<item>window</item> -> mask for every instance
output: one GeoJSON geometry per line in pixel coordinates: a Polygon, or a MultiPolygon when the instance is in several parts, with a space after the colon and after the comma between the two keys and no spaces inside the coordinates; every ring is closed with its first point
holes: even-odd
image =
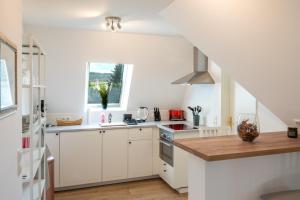
{"type": "Polygon", "coordinates": [[[87,104],[91,107],[99,107],[102,101],[99,92],[92,86],[100,83],[104,83],[110,86],[110,91],[108,97],[108,107],[123,108],[127,107],[127,104],[132,73],[132,65],[126,64],[101,63],[100,63],[88,63],[88,85],[87,104]]]}

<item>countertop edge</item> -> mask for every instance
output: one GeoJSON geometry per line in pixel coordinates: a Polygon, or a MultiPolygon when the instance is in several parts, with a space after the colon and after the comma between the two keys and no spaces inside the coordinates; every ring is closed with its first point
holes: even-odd
{"type": "MultiPolygon", "coordinates": [[[[190,124],[190,122],[186,121],[162,121],[158,122],[152,121],[151,122],[141,123],[143,124],[132,125],[120,126],[102,127],[99,125],[88,125],[68,126],[60,126],[50,127],[46,129],[46,133],[52,134],[51,133],[65,132],[84,131],[103,130],[123,129],[138,128],[153,128],[157,127],[158,128],[162,128],[166,130],[171,132],[175,132],[174,130],[166,128],[162,125],[171,124],[175,124],[179,123],[190,124]]],[[[188,131],[175,131],[178,132],[183,133],[190,132],[190,131],[186,130],[188,131]]]]}
{"type": "MultiPolygon", "coordinates": [[[[288,153],[300,152],[300,143],[299,146],[285,146],[275,147],[271,149],[247,151],[248,152],[232,153],[227,153],[216,155],[209,155],[193,148],[188,145],[182,144],[182,141],[186,141],[189,140],[189,141],[202,139],[200,138],[196,138],[198,139],[193,138],[195,139],[182,139],[176,140],[174,141],[174,145],[204,160],[209,162],[213,161],[217,161],[228,160],[244,158],[255,157],[272,155],[288,153]]],[[[286,135],[286,133],[284,132],[279,132],[282,134],[286,135]]],[[[269,133],[264,133],[267,134],[271,134],[269,133]]],[[[210,138],[205,138],[208,139],[210,138]]]]}

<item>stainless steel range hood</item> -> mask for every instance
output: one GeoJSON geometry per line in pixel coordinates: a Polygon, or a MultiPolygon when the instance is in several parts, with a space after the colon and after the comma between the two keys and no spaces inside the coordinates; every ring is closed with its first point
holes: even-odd
{"type": "Polygon", "coordinates": [[[215,82],[214,80],[208,71],[208,57],[204,54],[196,47],[194,47],[194,72],[191,73],[171,83],[174,84],[186,84],[190,85],[193,84],[214,84],[215,82]]]}

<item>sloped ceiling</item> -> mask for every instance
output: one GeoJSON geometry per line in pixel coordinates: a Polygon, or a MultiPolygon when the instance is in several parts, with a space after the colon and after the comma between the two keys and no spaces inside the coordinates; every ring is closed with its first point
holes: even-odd
{"type": "Polygon", "coordinates": [[[122,32],[170,35],[178,35],[177,31],[169,24],[164,21],[159,14],[162,10],[170,4],[174,0],[23,0],[23,15],[24,23],[28,25],[47,26],[51,26],[69,28],[76,28],[98,30],[105,31],[105,17],[110,15],[119,16],[122,18],[122,32]]]}
{"type": "Polygon", "coordinates": [[[300,17],[300,0],[294,0],[204,0],[176,0],[168,7],[161,14],[170,22],[189,40],[205,53],[266,106],[276,115],[287,124],[294,125],[294,119],[300,118],[300,17]]]}

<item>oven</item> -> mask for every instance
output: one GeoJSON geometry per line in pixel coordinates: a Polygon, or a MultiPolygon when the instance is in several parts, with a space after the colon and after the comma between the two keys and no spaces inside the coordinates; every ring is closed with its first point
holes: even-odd
{"type": "Polygon", "coordinates": [[[160,154],[160,158],[165,162],[172,166],[173,166],[174,160],[173,162],[174,154],[173,137],[173,133],[162,129],[160,129],[160,140],[159,138],[160,143],[159,150],[160,154]]]}

